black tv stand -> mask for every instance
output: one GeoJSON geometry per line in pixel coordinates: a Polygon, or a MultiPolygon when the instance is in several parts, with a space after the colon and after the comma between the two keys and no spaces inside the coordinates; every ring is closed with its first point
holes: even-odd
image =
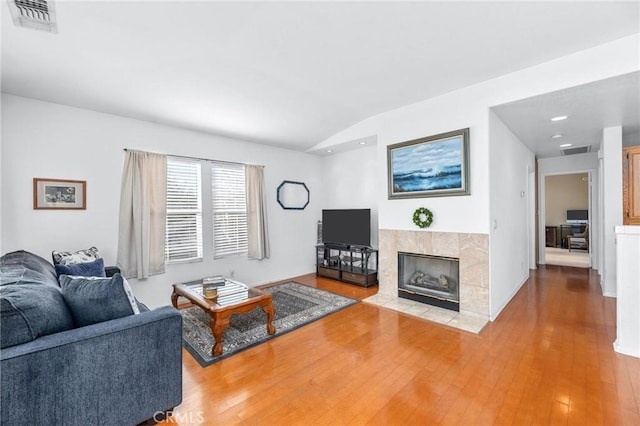
{"type": "Polygon", "coordinates": [[[366,287],[372,286],[378,284],[377,274],[378,264],[378,250],[363,246],[326,244],[321,244],[316,246],[316,250],[317,268],[316,272],[318,276],[322,276],[366,287]]]}
{"type": "Polygon", "coordinates": [[[331,243],[326,243],[328,244],[324,244],[323,246],[328,249],[343,250],[347,251],[350,250],[350,245],[345,244],[331,243]]]}

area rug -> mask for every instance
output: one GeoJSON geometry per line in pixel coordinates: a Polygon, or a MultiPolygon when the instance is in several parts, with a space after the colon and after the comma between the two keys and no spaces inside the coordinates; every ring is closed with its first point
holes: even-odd
{"type": "Polygon", "coordinates": [[[183,343],[185,347],[203,367],[210,365],[244,350],[291,331],[359,302],[357,300],[349,298],[294,282],[289,282],[262,289],[272,295],[275,314],[273,323],[276,328],[276,334],[268,335],[266,329],[266,314],[259,307],[246,314],[235,314],[231,316],[229,326],[223,331],[223,351],[222,355],[215,357],[211,355],[211,350],[214,343],[214,339],[209,324],[210,317],[201,309],[195,306],[180,310],[183,317],[183,343]]]}

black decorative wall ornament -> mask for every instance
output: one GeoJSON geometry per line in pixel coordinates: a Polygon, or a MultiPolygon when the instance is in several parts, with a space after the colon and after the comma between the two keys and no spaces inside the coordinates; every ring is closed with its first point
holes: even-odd
{"type": "Polygon", "coordinates": [[[277,201],[283,209],[292,210],[304,210],[309,203],[310,197],[310,193],[305,183],[293,181],[285,180],[277,187],[277,201]]]}

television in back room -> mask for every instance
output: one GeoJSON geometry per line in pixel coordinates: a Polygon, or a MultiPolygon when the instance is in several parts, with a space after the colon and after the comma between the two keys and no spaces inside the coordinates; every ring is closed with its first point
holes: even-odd
{"type": "Polygon", "coordinates": [[[584,224],[588,223],[588,210],[566,210],[566,222],[569,224],[584,224]]]}
{"type": "Polygon", "coordinates": [[[371,214],[370,209],[333,209],[322,211],[322,237],[323,243],[330,245],[332,244],[344,246],[370,246],[370,220],[371,214]]]}

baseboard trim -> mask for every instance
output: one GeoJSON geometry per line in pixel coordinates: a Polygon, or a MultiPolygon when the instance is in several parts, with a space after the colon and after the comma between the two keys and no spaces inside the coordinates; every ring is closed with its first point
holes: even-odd
{"type": "Polygon", "coordinates": [[[635,350],[627,348],[624,348],[619,345],[617,340],[613,342],[613,347],[614,351],[621,354],[638,358],[640,358],[640,348],[639,348],[635,350]]]}
{"type": "MultiPolygon", "coordinates": [[[[527,274],[524,278],[519,285],[517,285],[515,289],[506,300],[499,310],[495,315],[489,315],[489,320],[492,322],[496,320],[504,309],[510,302],[520,290],[530,277],[530,273],[527,273],[527,274]]],[[[491,311],[491,307],[490,305],[490,309],[491,311]]]]}

